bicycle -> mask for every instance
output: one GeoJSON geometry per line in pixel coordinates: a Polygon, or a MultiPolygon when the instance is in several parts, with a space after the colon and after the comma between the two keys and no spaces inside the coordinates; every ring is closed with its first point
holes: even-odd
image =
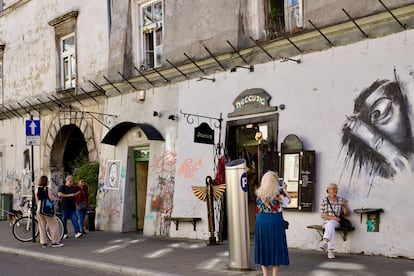
{"type": "MultiPolygon", "coordinates": [[[[34,219],[31,211],[32,203],[33,205],[32,199],[28,199],[24,201],[24,205],[26,205],[26,209],[23,216],[18,219],[13,223],[12,230],[13,236],[18,240],[22,242],[28,242],[33,240],[33,236],[32,229],[34,222],[35,234],[36,239],[39,235],[38,221],[35,216],[34,219]]],[[[58,222],[58,228],[60,235],[60,239],[62,239],[64,234],[63,222],[59,216],[55,216],[58,222]]],[[[48,226],[46,223],[46,234],[49,240],[51,240],[51,234],[48,228],[48,226]]],[[[36,212],[35,215],[36,217],[36,212]]]]}

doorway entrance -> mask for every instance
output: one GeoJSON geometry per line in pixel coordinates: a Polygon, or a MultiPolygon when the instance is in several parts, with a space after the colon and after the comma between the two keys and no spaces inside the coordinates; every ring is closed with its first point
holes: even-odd
{"type": "Polygon", "coordinates": [[[147,184],[148,174],[149,152],[149,147],[140,147],[134,149],[135,173],[135,194],[136,202],[135,206],[136,214],[136,228],[137,232],[142,233],[144,228],[145,208],[146,204],[147,184]]]}
{"type": "Polygon", "coordinates": [[[255,222],[255,218],[256,198],[255,193],[256,189],[260,184],[261,176],[268,170],[278,171],[277,141],[277,130],[278,114],[272,114],[272,115],[256,117],[245,119],[230,121],[227,124],[226,146],[228,154],[231,159],[246,159],[246,170],[248,182],[248,202],[249,224],[250,234],[254,234],[255,222]],[[259,133],[262,139],[261,141],[257,140],[259,133]]]}

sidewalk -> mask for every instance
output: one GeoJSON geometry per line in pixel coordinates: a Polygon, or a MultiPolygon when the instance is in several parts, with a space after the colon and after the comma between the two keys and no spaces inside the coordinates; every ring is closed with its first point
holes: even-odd
{"type": "MultiPolygon", "coordinates": [[[[39,243],[23,243],[14,239],[8,221],[0,221],[0,252],[29,256],[55,262],[68,264],[79,267],[86,267],[115,273],[115,275],[261,275],[261,268],[254,264],[251,257],[250,271],[239,271],[229,270],[229,262],[228,245],[225,243],[217,245],[208,246],[205,241],[142,236],[135,233],[111,233],[99,231],[88,233],[84,236],[75,240],[73,236],[62,241],[66,246],[59,248],[42,248],[39,243]]],[[[319,251],[308,251],[296,249],[289,249],[291,266],[281,266],[279,275],[368,275],[397,275],[414,276],[414,260],[376,256],[337,254],[337,258],[333,260],[327,260],[326,253],[319,251]]],[[[253,244],[250,251],[253,253],[253,244]]]]}

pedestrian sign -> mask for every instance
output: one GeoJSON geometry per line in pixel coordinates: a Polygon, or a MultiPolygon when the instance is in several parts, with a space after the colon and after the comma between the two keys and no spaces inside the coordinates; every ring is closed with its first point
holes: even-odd
{"type": "Polygon", "coordinates": [[[40,120],[26,120],[26,145],[40,145],[40,120]]]}

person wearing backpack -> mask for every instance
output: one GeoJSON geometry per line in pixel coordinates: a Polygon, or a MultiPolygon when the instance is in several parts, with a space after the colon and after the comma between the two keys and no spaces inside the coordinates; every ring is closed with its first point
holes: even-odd
{"type": "Polygon", "coordinates": [[[57,219],[53,211],[53,216],[49,215],[42,214],[40,206],[42,205],[42,201],[49,199],[53,204],[54,198],[50,188],[48,185],[49,183],[47,176],[44,175],[39,178],[37,190],[36,188],[35,192],[36,203],[38,207],[37,210],[37,217],[39,226],[40,242],[44,248],[48,246],[46,232],[46,224],[48,225],[51,235],[51,247],[61,247],[64,245],[60,241],[59,225],[58,224],[57,219]]]}

